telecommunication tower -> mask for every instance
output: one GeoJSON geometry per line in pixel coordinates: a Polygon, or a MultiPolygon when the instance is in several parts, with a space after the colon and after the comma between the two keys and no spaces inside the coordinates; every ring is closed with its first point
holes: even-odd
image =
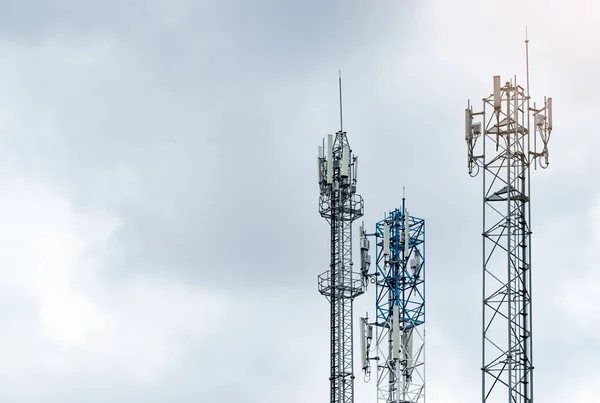
{"type": "Polygon", "coordinates": [[[369,323],[368,317],[360,318],[362,366],[366,378],[370,378],[370,360],[376,361],[377,370],[377,403],[425,403],[425,395],[425,223],[423,219],[409,215],[404,198],[401,209],[396,209],[376,224],[375,234],[367,234],[361,226],[361,250],[362,272],[376,284],[376,313],[374,322],[369,323]],[[368,274],[370,259],[368,254],[369,244],[367,236],[373,235],[376,239],[376,266],[374,274],[368,274]],[[373,328],[375,326],[375,346],[372,350],[373,328]],[[375,351],[376,357],[369,356],[375,351]]]}
{"type": "MultiPolygon", "coordinates": [[[[353,341],[353,299],[364,292],[366,284],[362,275],[352,271],[352,223],[364,213],[364,205],[362,197],[356,193],[357,157],[353,155],[342,123],[340,129],[335,135],[331,134],[327,135],[327,148],[323,142],[318,151],[318,178],[320,189],[319,210],[321,215],[330,224],[331,242],[330,269],[317,277],[319,292],[326,297],[330,303],[330,325],[331,329],[330,348],[330,403],[354,403],[353,341]]],[[[340,78],[340,122],[342,117],[341,98],[341,75],[340,78]]]]}
{"type": "Polygon", "coordinates": [[[473,177],[483,170],[483,305],[482,338],[482,403],[506,402],[513,403],[531,403],[533,399],[532,311],[531,286],[530,170],[531,166],[544,168],[548,167],[548,144],[552,128],[552,98],[544,98],[542,105],[531,104],[529,91],[528,41],[526,40],[527,79],[525,89],[518,84],[516,76],[503,84],[499,76],[494,76],[494,92],[483,100],[483,111],[473,112],[470,102],[466,111],[466,139],[468,151],[468,172],[473,177]]]}

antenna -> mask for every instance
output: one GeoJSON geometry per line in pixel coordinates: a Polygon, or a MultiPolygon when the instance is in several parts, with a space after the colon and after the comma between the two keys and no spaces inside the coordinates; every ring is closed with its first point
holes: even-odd
{"type": "MultiPolygon", "coordinates": [[[[526,25],[526,37],[525,41],[526,53],[526,83],[527,109],[530,110],[530,84],[529,61],[529,49],[528,30],[526,25]]],[[[534,153],[538,152],[537,151],[537,136],[533,136],[534,149],[534,153]]],[[[528,112],[527,119],[527,129],[530,130],[530,115],[528,112]]],[[[537,159],[534,159],[534,169],[537,169],[537,159]]]]}
{"type": "Polygon", "coordinates": [[[526,37],[525,41],[526,47],[526,77],[527,81],[526,83],[527,89],[526,87],[527,92],[527,96],[529,99],[530,93],[530,79],[529,68],[528,55],[529,45],[527,25],[526,28],[526,37]]]}
{"type": "Polygon", "coordinates": [[[341,70],[339,70],[339,93],[340,117],[340,131],[343,132],[343,126],[342,107],[342,85],[341,74],[341,70]]]}

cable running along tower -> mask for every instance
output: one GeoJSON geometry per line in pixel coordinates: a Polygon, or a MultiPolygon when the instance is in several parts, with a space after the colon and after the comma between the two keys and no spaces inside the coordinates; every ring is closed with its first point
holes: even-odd
{"type": "Polygon", "coordinates": [[[468,172],[472,177],[483,171],[483,286],[482,361],[482,403],[533,403],[533,379],[531,283],[530,170],[531,166],[544,168],[548,167],[548,144],[552,128],[552,98],[545,98],[541,104],[531,103],[529,91],[528,41],[526,39],[527,80],[525,89],[518,84],[516,76],[503,84],[499,76],[494,76],[494,92],[483,100],[483,111],[474,112],[470,103],[466,111],[466,139],[468,151],[468,172]]]}
{"type": "MultiPolygon", "coordinates": [[[[425,403],[425,221],[409,214],[403,197],[402,207],[391,212],[381,221],[376,224],[375,236],[376,240],[376,262],[375,273],[366,275],[376,287],[376,308],[375,321],[369,324],[368,317],[361,318],[361,337],[362,367],[366,378],[370,377],[370,360],[376,361],[377,403],[425,403]],[[373,327],[375,327],[375,348],[372,350],[373,327]],[[372,352],[376,353],[375,357],[370,357],[372,352]]],[[[361,266],[363,273],[367,272],[370,264],[368,235],[361,226],[361,266]]]]}
{"type": "Polygon", "coordinates": [[[357,157],[353,155],[342,122],[341,75],[339,79],[340,93],[340,130],[335,135],[331,134],[327,135],[327,148],[323,142],[318,151],[318,178],[320,189],[319,210],[321,215],[330,224],[331,240],[330,270],[318,276],[318,291],[330,301],[330,325],[331,329],[330,350],[330,403],[354,403],[353,345],[353,299],[365,291],[365,284],[362,274],[352,272],[352,223],[364,213],[364,205],[362,197],[356,193],[357,157]]]}

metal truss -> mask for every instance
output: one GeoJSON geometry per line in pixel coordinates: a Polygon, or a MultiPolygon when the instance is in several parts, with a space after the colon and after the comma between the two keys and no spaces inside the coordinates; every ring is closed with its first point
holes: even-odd
{"type": "Polygon", "coordinates": [[[375,360],[377,364],[377,403],[425,403],[425,220],[407,214],[404,198],[402,208],[394,210],[383,220],[376,224],[376,273],[369,276],[376,285],[376,315],[374,323],[368,323],[368,318],[361,318],[369,326],[363,334],[363,368],[368,376],[371,370],[367,360],[375,360]],[[370,338],[372,326],[375,326],[376,357],[371,357],[370,338]]]}
{"type": "Polygon", "coordinates": [[[468,166],[470,175],[475,176],[483,169],[483,296],[482,329],[482,402],[487,403],[505,402],[514,403],[532,403],[533,397],[531,262],[530,193],[530,168],[533,163],[546,169],[548,163],[548,142],[552,128],[552,98],[545,99],[543,108],[531,107],[528,92],[517,84],[516,77],[501,85],[499,76],[494,76],[494,93],[483,100],[483,111],[474,114],[470,105],[466,111],[466,139],[468,147],[468,166]],[[534,131],[530,136],[531,118],[534,122],[534,131]],[[537,152],[538,140],[541,151],[537,152]],[[474,118],[481,121],[473,123],[474,118]]]}
{"type": "Polygon", "coordinates": [[[320,293],[326,296],[330,303],[331,343],[330,403],[354,403],[353,341],[353,299],[364,292],[366,284],[362,274],[352,272],[352,223],[364,213],[364,205],[362,197],[356,193],[356,180],[357,158],[353,156],[345,132],[340,131],[333,135],[328,135],[328,146],[319,147],[318,161],[320,193],[319,208],[321,216],[325,218],[330,225],[331,231],[331,249],[330,270],[318,276],[318,284],[320,293]]]}

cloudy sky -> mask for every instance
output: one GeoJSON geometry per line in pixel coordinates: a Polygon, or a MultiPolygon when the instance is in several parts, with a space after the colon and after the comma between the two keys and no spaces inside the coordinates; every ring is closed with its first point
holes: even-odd
{"type": "MultiPolygon", "coordinates": [[[[405,185],[411,213],[427,219],[427,390],[429,402],[467,403],[480,401],[480,309],[481,181],[467,176],[463,121],[467,99],[478,100],[492,92],[492,75],[524,77],[524,31],[529,26],[532,94],[535,99],[554,97],[554,129],[550,147],[550,168],[532,173],[533,228],[535,397],[544,403],[589,402],[600,394],[600,274],[595,269],[600,258],[600,196],[597,122],[600,58],[598,49],[600,5],[592,1],[475,1],[471,0],[283,2],[274,1],[110,0],[0,0],[0,402],[164,402],[251,403],[328,401],[328,303],[317,291],[316,278],[328,265],[328,224],[319,216],[315,156],[322,137],[338,128],[337,73],[343,70],[345,125],[354,152],[360,157],[359,190],[365,200],[365,221],[371,225],[399,203],[405,185]]],[[[375,401],[375,385],[356,377],[357,402],[375,401]]],[[[355,301],[357,315],[375,307],[372,293],[355,301]]]]}

